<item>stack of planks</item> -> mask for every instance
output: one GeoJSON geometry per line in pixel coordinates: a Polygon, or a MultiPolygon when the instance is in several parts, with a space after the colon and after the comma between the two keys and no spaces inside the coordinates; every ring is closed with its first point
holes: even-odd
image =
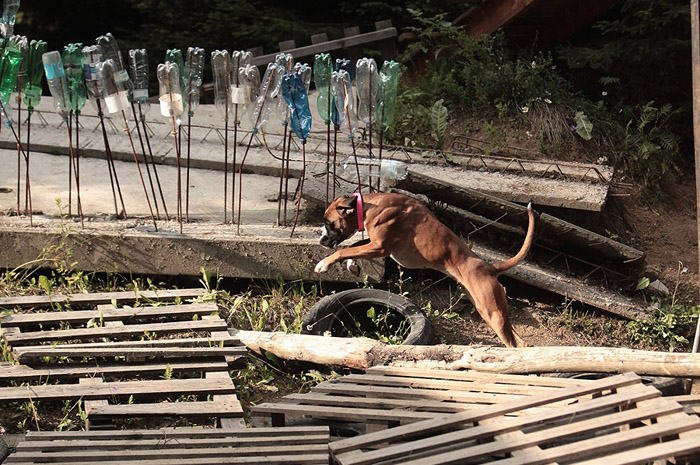
{"type": "Polygon", "coordinates": [[[131,418],[214,419],[218,426],[243,427],[243,412],[228,370],[244,359],[247,350],[227,332],[226,322],[219,317],[216,303],[179,303],[183,300],[202,297],[201,289],[144,293],[82,294],[68,296],[3,298],[0,304],[3,308],[39,308],[49,306],[61,308],[93,307],[85,310],[47,311],[9,314],[0,320],[2,335],[16,364],[0,364],[0,403],[19,401],[84,401],[88,429],[111,427],[113,420],[131,418]],[[139,305],[122,307],[135,300],[139,301],[139,305]],[[177,300],[174,305],[162,305],[168,300],[177,300]]]}

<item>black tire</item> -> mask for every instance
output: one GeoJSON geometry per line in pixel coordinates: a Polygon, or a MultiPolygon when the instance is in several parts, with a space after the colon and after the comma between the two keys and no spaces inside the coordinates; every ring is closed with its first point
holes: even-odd
{"type": "MultiPolygon", "coordinates": [[[[675,377],[641,376],[643,384],[652,386],[659,390],[663,396],[669,396],[682,395],[686,394],[686,391],[683,379],[675,377]]],[[[587,379],[594,380],[603,378],[611,375],[607,373],[589,372],[577,372],[575,373],[559,373],[555,375],[556,377],[578,379],[587,379]]]]}
{"type": "Polygon", "coordinates": [[[2,463],[7,456],[8,454],[8,447],[5,441],[0,437],[0,463],[2,463]]]}
{"type": "Polygon", "coordinates": [[[428,345],[432,343],[433,335],[433,328],[432,324],[423,311],[414,304],[400,295],[377,289],[351,289],[324,297],[309,310],[302,321],[302,333],[320,335],[329,332],[334,336],[341,336],[349,334],[346,329],[349,320],[356,324],[367,320],[367,312],[370,307],[377,307],[388,310],[391,325],[396,325],[405,320],[410,326],[410,331],[404,340],[402,344],[415,345],[428,345]]]}

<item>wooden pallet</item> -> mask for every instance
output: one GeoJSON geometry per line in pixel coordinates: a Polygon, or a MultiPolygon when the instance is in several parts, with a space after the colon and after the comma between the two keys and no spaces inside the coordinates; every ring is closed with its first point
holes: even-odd
{"type": "Polygon", "coordinates": [[[26,439],[17,445],[16,452],[10,455],[4,463],[11,464],[51,463],[62,464],[97,464],[101,465],[124,464],[215,464],[219,463],[236,464],[329,464],[328,446],[329,438],[328,427],[311,427],[247,429],[198,429],[186,428],[178,429],[77,432],[31,432],[26,435],[26,439]]]}
{"type": "Polygon", "coordinates": [[[364,374],[354,374],[320,384],[307,393],[287,395],[278,402],[263,403],[251,409],[251,422],[257,426],[281,426],[299,417],[305,417],[363,424],[368,430],[395,426],[456,412],[467,410],[480,405],[501,403],[516,399],[558,391],[563,388],[585,384],[590,381],[561,378],[494,374],[469,371],[454,371],[391,367],[372,367],[364,374]]]}
{"type": "Polygon", "coordinates": [[[629,373],[556,390],[550,392],[472,408],[462,412],[445,415],[330,443],[332,458],[340,465],[396,463],[418,465],[482,463],[496,461],[500,464],[571,463],[600,464],[604,465],[642,463],[691,455],[694,464],[700,457],[700,418],[685,413],[679,403],[664,397],[653,387],[643,385],[639,376],[629,373]],[[559,408],[543,408],[559,402],[559,408]]]}
{"type": "MultiPolygon", "coordinates": [[[[89,428],[110,427],[113,420],[133,417],[213,418],[222,426],[243,426],[243,413],[227,370],[244,361],[246,350],[237,339],[231,336],[214,303],[198,303],[114,308],[101,302],[124,302],[128,299],[120,293],[94,295],[93,309],[81,310],[10,314],[2,319],[2,336],[19,365],[0,365],[0,402],[83,400],[89,428]],[[177,402],[183,396],[188,397],[189,402],[177,402]],[[20,382],[27,382],[29,386],[16,386],[20,382]],[[197,401],[192,401],[191,394],[198,395],[197,401]]],[[[167,300],[199,292],[157,294],[167,300]]],[[[80,306],[89,306],[90,294],[71,297],[73,303],[80,296],[80,306]]]]}
{"type": "Polygon", "coordinates": [[[692,415],[696,415],[700,416],[700,394],[694,394],[690,395],[670,396],[668,398],[677,402],[683,406],[685,412],[692,415]]]}

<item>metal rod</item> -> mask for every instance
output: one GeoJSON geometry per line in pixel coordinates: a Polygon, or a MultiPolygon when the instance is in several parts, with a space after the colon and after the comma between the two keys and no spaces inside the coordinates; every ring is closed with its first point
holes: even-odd
{"type": "Polygon", "coordinates": [[[98,114],[102,131],[105,150],[107,158],[108,168],[114,201],[115,213],[117,217],[121,216],[118,209],[117,200],[117,192],[118,192],[124,218],[127,216],[116,171],[114,164],[111,150],[104,120],[104,115],[101,104],[101,99],[97,97],[96,102],[97,102],[98,114]]]}
{"type": "MultiPolygon", "coordinates": [[[[18,143],[17,148],[17,215],[21,214],[20,213],[21,203],[21,154],[18,143]]],[[[21,136],[21,99],[19,93],[17,97],[18,105],[18,123],[20,128],[20,132],[17,136],[21,136]]]]}
{"type": "MultiPolygon", "coordinates": [[[[227,204],[228,198],[228,131],[228,124],[229,120],[228,115],[228,103],[226,106],[226,112],[224,132],[224,221],[224,225],[227,221],[227,214],[228,208],[227,204]]],[[[232,176],[235,177],[235,171],[232,171],[232,176]]],[[[232,213],[231,221],[234,221],[232,213]]]]}
{"type": "Polygon", "coordinates": [[[133,138],[130,131],[127,117],[126,112],[122,109],[122,114],[125,126],[125,131],[128,136],[134,159],[139,175],[144,192],[156,232],[158,229],[156,220],[150,200],[145,182],[142,173],[139,160],[138,159],[134,143],[133,138]]]}
{"type": "Polygon", "coordinates": [[[302,171],[300,177],[300,182],[298,191],[296,212],[293,226],[290,234],[290,238],[293,237],[297,223],[302,200],[303,187],[304,183],[305,173],[306,144],[305,138],[302,142],[302,159],[303,157],[302,166],[302,171]]]}
{"type": "MultiPolygon", "coordinates": [[[[234,222],[235,206],[235,191],[236,185],[235,174],[237,153],[237,149],[238,127],[240,123],[238,120],[238,105],[236,103],[234,113],[234,132],[233,149],[232,172],[231,170],[232,175],[231,206],[231,221],[234,222]]],[[[239,190],[241,187],[239,184],[239,190]]]]}
{"type": "Polygon", "coordinates": [[[289,131],[288,135],[286,152],[285,171],[284,177],[285,181],[284,194],[283,198],[284,206],[284,211],[283,222],[284,226],[287,226],[287,208],[289,197],[289,181],[290,163],[291,153],[292,135],[292,131],[289,131]]]}
{"type": "Polygon", "coordinates": [[[149,155],[151,164],[153,168],[154,174],[158,188],[166,219],[169,221],[169,216],[163,192],[158,173],[150,142],[150,139],[147,125],[140,104],[139,107],[139,118],[142,124],[144,136],[148,150],[149,155]]]}
{"type": "MultiPolygon", "coordinates": [[[[187,141],[187,151],[186,174],[186,203],[185,201],[186,220],[189,224],[189,200],[190,178],[190,171],[191,149],[191,119],[192,117],[191,112],[188,112],[188,118],[187,141]]],[[[190,100],[188,109],[191,108],[191,95],[189,98],[190,100]]]]}
{"type": "Polygon", "coordinates": [[[133,117],[139,140],[141,148],[141,152],[143,156],[143,160],[146,167],[148,177],[156,213],[157,220],[161,220],[158,205],[157,198],[149,165],[148,160],[146,156],[146,151],[141,130],[139,125],[139,121],[137,117],[135,106],[136,105],[133,101],[131,105],[133,117]]]}
{"type": "Polygon", "coordinates": [[[70,151],[68,170],[68,212],[69,216],[72,216],[72,172],[74,160],[73,159],[73,152],[70,140],[72,132],[72,119],[73,112],[71,111],[68,119],[67,126],[69,137],[69,153],[70,151]]]}
{"type": "Polygon", "coordinates": [[[339,125],[334,124],[334,130],[333,153],[333,173],[332,194],[332,198],[335,199],[336,197],[336,180],[337,158],[337,137],[339,130],[339,125]]]}
{"type": "Polygon", "coordinates": [[[280,170],[280,180],[278,196],[278,202],[277,225],[282,227],[282,222],[281,218],[283,197],[284,193],[283,191],[283,187],[285,171],[285,157],[286,141],[288,129],[288,126],[285,122],[284,127],[282,143],[282,156],[280,170]]]}
{"type": "Polygon", "coordinates": [[[27,203],[29,206],[30,226],[33,226],[33,218],[31,194],[31,190],[29,170],[30,163],[29,163],[31,124],[31,120],[32,112],[30,111],[28,116],[27,123],[27,148],[25,154],[25,177],[26,175],[25,184],[25,213],[27,210],[27,203]]]}
{"type": "Polygon", "coordinates": [[[72,140],[72,129],[70,121],[66,126],[67,127],[69,144],[69,158],[70,162],[69,169],[69,179],[71,176],[71,169],[73,174],[76,178],[77,201],[78,213],[80,217],[81,223],[81,227],[84,228],[84,219],[81,200],[80,193],[80,188],[76,164],[74,154],[72,140]]]}

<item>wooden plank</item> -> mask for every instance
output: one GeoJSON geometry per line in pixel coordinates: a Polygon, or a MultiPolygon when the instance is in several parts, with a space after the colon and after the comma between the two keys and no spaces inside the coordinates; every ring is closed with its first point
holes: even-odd
{"type": "Polygon", "coordinates": [[[477,391],[483,393],[533,395],[538,394],[542,394],[556,388],[537,386],[524,386],[513,384],[507,384],[468,382],[457,380],[434,379],[414,377],[375,376],[367,374],[350,374],[337,380],[327,381],[328,384],[341,383],[355,384],[360,385],[383,386],[404,387],[414,389],[431,389],[443,391],[477,391]]]}
{"type": "Polygon", "coordinates": [[[458,371],[452,370],[428,369],[424,368],[391,366],[375,366],[367,369],[365,373],[372,374],[381,374],[387,376],[403,376],[433,378],[452,380],[458,380],[467,381],[475,383],[483,382],[490,383],[513,384],[524,386],[569,387],[575,386],[591,381],[583,379],[563,378],[551,376],[540,376],[507,374],[487,372],[483,372],[472,370],[462,370],[458,371]]]}
{"type": "MultiPolygon", "coordinates": [[[[469,411],[437,417],[432,420],[428,420],[395,428],[379,433],[371,433],[358,437],[337,441],[331,444],[331,450],[334,455],[340,454],[363,447],[368,447],[382,443],[390,443],[397,440],[406,440],[417,435],[424,435],[428,432],[439,432],[448,430],[459,425],[477,422],[483,419],[493,418],[529,408],[538,407],[560,401],[601,392],[608,389],[637,384],[641,384],[641,378],[631,373],[596,380],[584,385],[561,389],[543,396],[528,396],[502,403],[488,406],[476,407],[469,411]]],[[[551,410],[557,412],[571,411],[572,405],[551,410]]],[[[651,389],[652,395],[660,395],[657,390],[651,389]]],[[[597,405],[586,402],[587,406],[597,405]]],[[[580,403],[573,406],[584,405],[580,403]]],[[[649,390],[645,391],[649,396],[649,390]]]]}
{"type": "Polygon", "coordinates": [[[109,405],[102,405],[86,408],[88,417],[94,419],[109,419],[125,417],[129,418],[146,417],[175,416],[200,418],[205,417],[242,417],[243,413],[242,408],[239,402],[203,401],[205,402],[172,402],[144,403],[109,405]]]}
{"type": "MultiPolygon", "coordinates": [[[[398,36],[396,28],[392,27],[391,28],[360,34],[356,34],[346,37],[329,41],[322,44],[314,44],[287,50],[287,53],[291,53],[296,58],[300,58],[326,52],[342,49],[346,49],[378,41],[394,38],[398,36]]],[[[253,57],[253,64],[257,66],[265,65],[267,63],[274,60],[276,53],[253,57]]]]}
{"type": "Polygon", "coordinates": [[[157,446],[151,449],[134,450],[128,445],[122,450],[116,450],[111,447],[103,448],[96,448],[92,445],[89,450],[70,450],[55,452],[17,452],[13,460],[20,462],[30,460],[55,462],[72,460],[78,463],[94,460],[98,456],[105,461],[120,461],[131,462],[136,460],[144,462],[161,458],[165,455],[176,459],[201,458],[217,458],[234,457],[238,458],[251,457],[268,457],[274,464],[275,457],[281,455],[327,454],[327,444],[306,444],[304,445],[291,445],[283,446],[273,445],[250,447],[229,447],[225,446],[201,448],[183,448],[185,447],[162,449],[157,446]]]}
{"type": "MultiPolygon", "coordinates": [[[[223,457],[187,458],[148,459],[141,462],[134,462],[130,461],[130,463],[142,463],[145,465],[216,465],[220,464],[235,465],[305,465],[320,464],[327,465],[330,461],[327,453],[321,454],[298,454],[280,455],[272,457],[266,455],[257,457],[231,457],[227,454],[223,457]]],[[[95,460],[93,456],[93,460],[80,462],[81,465],[124,465],[125,461],[121,460],[95,460]]],[[[45,463],[40,460],[39,462],[29,461],[18,461],[11,456],[3,463],[14,464],[45,463]]],[[[65,461],[59,460],[50,462],[57,465],[75,465],[76,462],[71,458],[65,461]]]]}
{"type": "Polygon", "coordinates": [[[221,319],[206,320],[126,325],[122,328],[99,327],[63,330],[29,332],[16,334],[3,334],[8,345],[24,345],[32,343],[76,339],[92,339],[105,337],[116,338],[145,334],[147,332],[152,334],[173,333],[183,332],[225,330],[227,324],[221,319]]]}
{"type": "Polygon", "coordinates": [[[405,423],[434,418],[442,414],[435,412],[396,410],[380,410],[373,408],[345,407],[301,405],[285,403],[279,403],[267,402],[254,407],[255,415],[269,415],[281,413],[287,415],[308,416],[319,419],[331,419],[348,421],[353,422],[372,422],[405,423]]]}
{"type": "Polygon", "coordinates": [[[160,380],[113,382],[107,382],[95,387],[84,387],[72,384],[27,386],[19,387],[0,387],[0,401],[41,400],[64,400],[108,398],[112,396],[127,396],[132,395],[150,397],[172,395],[188,395],[194,393],[201,395],[214,394],[228,394],[235,393],[235,387],[230,383],[226,383],[219,380],[195,379],[185,379],[181,380],[160,380]]]}
{"type": "Polygon", "coordinates": [[[334,383],[326,382],[315,387],[314,391],[323,393],[375,397],[381,396],[382,397],[412,399],[429,399],[445,401],[465,402],[485,404],[489,404],[502,403],[526,397],[522,395],[456,391],[441,391],[430,389],[408,389],[404,388],[358,385],[354,385],[342,383],[334,383]]]}
{"type": "Polygon", "coordinates": [[[55,365],[32,367],[25,365],[0,366],[0,382],[22,381],[69,380],[84,377],[92,377],[102,375],[121,375],[125,376],[163,374],[168,368],[176,373],[186,371],[227,371],[229,367],[225,361],[214,359],[183,361],[176,360],[167,362],[123,363],[77,364],[59,364],[55,365]]]}
{"type": "MultiPolygon", "coordinates": [[[[204,347],[223,346],[228,347],[240,345],[240,341],[229,335],[224,331],[212,331],[208,337],[201,337],[145,340],[123,341],[98,342],[84,343],[56,344],[51,346],[55,348],[82,348],[86,349],[109,348],[141,348],[186,347],[204,347]]],[[[15,349],[20,353],[46,347],[42,345],[36,346],[22,346],[15,349]]]]}
{"type": "Polygon", "coordinates": [[[18,308],[47,308],[58,304],[62,305],[69,304],[73,306],[108,304],[114,300],[120,305],[134,302],[138,300],[167,302],[179,299],[189,299],[201,297],[210,292],[205,289],[172,289],[174,290],[139,291],[138,295],[133,291],[80,294],[63,294],[35,296],[5,297],[0,297],[0,308],[9,309],[18,308]]]}
{"type": "Polygon", "coordinates": [[[237,346],[231,347],[167,347],[145,348],[118,348],[110,347],[89,349],[81,348],[72,348],[64,346],[60,348],[54,348],[50,346],[30,350],[18,351],[13,350],[13,356],[18,362],[23,363],[45,357],[65,357],[73,359],[88,358],[101,358],[126,357],[127,359],[145,357],[182,358],[203,357],[222,357],[227,356],[244,357],[247,353],[246,348],[237,346]]]}
{"type": "Polygon", "coordinates": [[[46,325],[62,323],[85,323],[92,319],[105,321],[112,321],[130,319],[146,319],[164,317],[190,317],[194,315],[205,315],[219,312],[216,303],[193,303],[193,304],[120,308],[111,308],[99,310],[83,310],[31,313],[18,313],[5,316],[1,320],[3,327],[14,326],[46,325]]]}
{"type": "MultiPolygon", "coordinates": [[[[218,419],[218,426],[224,428],[245,428],[246,424],[243,415],[243,410],[236,394],[224,394],[222,395],[214,395],[212,399],[216,402],[229,403],[235,403],[238,407],[239,414],[234,418],[226,416],[220,416],[218,419]]],[[[205,374],[207,379],[221,379],[226,378],[230,379],[228,372],[209,372],[205,374]]]]}
{"type": "Polygon", "coordinates": [[[277,442],[284,441],[289,438],[294,441],[309,437],[314,437],[318,435],[324,435],[328,437],[329,431],[328,426],[297,426],[278,428],[232,429],[174,428],[123,430],[117,430],[110,432],[54,431],[29,431],[26,436],[26,441],[46,441],[83,439],[88,440],[139,440],[154,439],[160,441],[188,438],[237,438],[241,440],[256,441],[273,440],[277,442]]]}

